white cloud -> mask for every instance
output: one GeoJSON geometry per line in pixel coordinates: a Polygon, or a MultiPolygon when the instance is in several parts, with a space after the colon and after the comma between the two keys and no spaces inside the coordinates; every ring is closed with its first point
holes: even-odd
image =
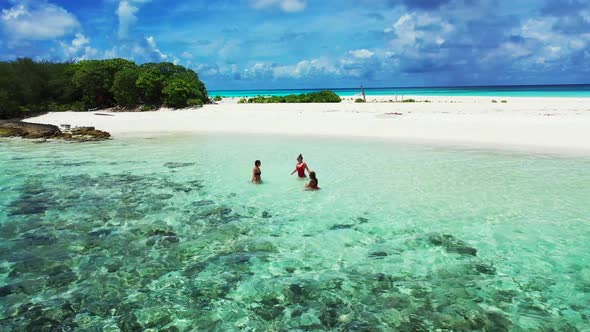
{"type": "Polygon", "coordinates": [[[76,55],[80,49],[81,49],[90,42],[90,39],[85,36],[85,35],[81,33],[77,33],[71,43],[69,44],[62,42],[60,43],[63,49],[64,53],[68,55],[69,56],[76,55]]]}
{"type": "Polygon", "coordinates": [[[2,14],[0,17],[1,22],[10,37],[16,40],[45,40],[52,39],[66,35],[76,30],[80,25],[76,17],[61,7],[48,3],[44,3],[30,8],[25,4],[21,4],[11,8],[2,10],[2,14]]]}
{"type": "Polygon", "coordinates": [[[118,53],[116,48],[112,48],[114,49],[104,51],[104,58],[114,58],[118,57],[118,53]]]}
{"type": "Polygon", "coordinates": [[[395,37],[391,42],[392,46],[397,49],[404,49],[402,48],[417,46],[416,44],[433,44],[440,45],[450,38],[447,37],[455,30],[453,25],[441,18],[427,13],[423,14],[417,14],[413,13],[403,15],[396,21],[392,27],[384,29],[384,33],[394,33],[395,37]]]}
{"type": "Polygon", "coordinates": [[[206,76],[219,76],[228,79],[251,80],[258,80],[262,79],[267,80],[280,79],[284,78],[291,79],[307,78],[327,74],[337,74],[339,69],[328,60],[324,58],[319,59],[303,60],[291,65],[277,65],[266,62],[256,62],[246,67],[241,67],[236,64],[201,64],[196,67],[196,71],[201,75],[206,76]]]}
{"type": "Polygon", "coordinates": [[[20,5],[9,9],[6,9],[2,10],[2,16],[3,20],[15,20],[28,14],[28,12],[25,8],[24,5],[20,5]]]}
{"type": "Polygon", "coordinates": [[[555,32],[552,31],[552,27],[555,21],[555,18],[547,18],[543,19],[531,19],[525,22],[519,29],[520,35],[527,38],[531,38],[536,39],[542,41],[548,41],[555,37],[555,32]]]}
{"type": "Polygon", "coordinates": [[[373,57],[373,56],[375,53],[369,50],[365,49],[360,49],[356,50],[353,50],[349,51],[349,54],[356,58],[361,59],[367,59],[373,57]]]}
{"type": "Polygon", "coordinates": [[[188,59],[192,59],[193,57],[194,56],[190,53],[185,51],[186,52],[184,52],[180,55],[184,58],[188,59]]]}
{"type": "Polygon", "coordinates": [[[574,53],[583,50],[590,45],[590,34],[569,34],[555,30],[554,26],[559,23],[555,17],[546,17],[537,19],[530,19],[526,21],[518,28],[513,30],[512,33],[526,38],[528,42],[529,53],[534,53],[530,55],[535,59],[535,63],[542,64],[549,62],[559,62],[559,60],[565,59],[570,55],[574,53]],[[533,52],[529,49],[536,50],[533,52]]]}
{"type": "Polygon", "coordinates": [[[216,65],[212,65],[200,64],[196,67],[196,71],[197,71],[199,75],[208,76],[213,76],[218,74],[219,73],[219,69],[216,65]]]}
{"type": "Polygon", "coordinates": [[[159,48],[158,48],[155,40],[153,36],[145,37],[148,44],[151,49],[150,51],[151,51],[157,54],[162,59],[160,60],[164,60],[168,58],[168,55],[165,54],[161,52],[159,48]]]}
{"type": "Polygon", "coordinates": [[[72,46],[78,48],[90,42],[90,39],[85,36],[81,33],[77,33],[75,36],[74,40],[72,40],[72,46]]]}
{"type": "Polygon", "coordinates": [[[68,57],[74,58],[78,60],[83,60],[96,58],[98,54],[98,50],[90,46],[90,39],[81,33],[77,33],[74,38],[69,44],[64,42],[60,42],[61,47],[64,54],[68,57]]]}
{"type": "Polygon", "coordinates": [[[255,0],[252,2],[252,6],[257,9],[263,9],[268,8],[277,7],[286,12],[298,12],[304,10],[306,6],[306,1],[302,0],[255,0]]]}
{"type": "Polygon", "coordinates": [[[499,48],[499,49],[505,54],[501,55],[507,58],[516,58],[525,57],[531,55],[531,50],[527,47],[521,44],[511,42],[507,42],[502,44],[499,48]]]}
{"type": "MultiPolygon", "coordinates": [[[[246,49],[242,47],[241,42],[237,40],[228,40],[223,43],[219,48],[217,52],[218,57],[224,60],[231,62],[238,60],[240,57],[244,56],[244,52],[246,52],[246,49]]],[[[213,47],[209,48],[213,50],[213,47]]]]}
{"type": "Polygon", "coordinates": [[[326,74],[333,74],[337,75],[341,72],[335,65],[325,58],[317,58],[319,59],[303,60],[294,65],[281,66],[273,67],[272,69],[274,77],[277,78],[289,77],[294,78],[311,77],[326,74]]]}
{"type": "Polygon", "coordinates": [[[89,46],[85,46],[87,47],[84,47],[84,54],[79,58],[80,60],[95,59],[97,56],[99,52],[98,50],[89,46]]]}
{"type": "Polygon", "coordinates": [[[151,2],[151,0],[121,0],[116,12],[119,20],[119,25],[118,34],[120,38],[127,38],[132,27],[136,24],[138,19],[136,15],[139,9],[139,5],[151,2]]]}
{"type": "Polygon", "coordinates": [[[120,38],[127,38],[129,33],[130,28],[137,22],[137,18],[135,14],[138,10],[138,8],[134,6],[128,1],[121,1],[118,6],[117,13],[119,20],[119,27],[118,34],[120,38]]]}

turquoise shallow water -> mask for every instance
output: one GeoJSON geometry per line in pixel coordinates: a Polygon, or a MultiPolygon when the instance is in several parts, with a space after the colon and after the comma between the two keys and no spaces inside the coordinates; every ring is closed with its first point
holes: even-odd
{"type": "Polygon", "coordinates": [[[589,158],[521,154],[413,145],[385,142],[265,137],[164,136],[124,138],[98,143],[37,143],[14,140],[0,140],[0,331],[50,330],[113,331],[121,330],[216,331],[434,331],[438,330],[513,331],[587,331],[590,324],[590,174],[589,158]],[[288,176],[300,151],[318,175],[321,191],[304,192],[304,181],[288,176]],[[262,186],[249,183],[253,159],[262,159],[262,186]]]}
{"type": "MultiPolygon", "coordinates": [[[[366,95],[371,96],[396,95],[399,96],[481,96],[485,97],[489,96],[510,97],[568,97],[583,98],[590,97],[590,84],[583,85],[545,85],[523,86],[482,86],[460,87],[406,87],[384,88],[365,88],[366,95]]],[[[258,90],[213,90],[208,93],[212,96],[237,97],[251,97],[259,95],[282,96],[292,94],[297,94],[315,92],[324,89],[295,89],[277,90],[262,89],[258,90]]],[[[328,88],[343,97],[347,97],[354,96],[360,93],[360,88],[328,88]]]]}

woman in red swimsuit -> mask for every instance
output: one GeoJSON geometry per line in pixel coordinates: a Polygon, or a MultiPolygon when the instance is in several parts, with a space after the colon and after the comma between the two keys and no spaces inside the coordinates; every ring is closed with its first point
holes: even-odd
{"type": "Polygon", "coordinates": [[[303,158],[301,154],[298,155],[297,160],[298,162],[295,169],[291,174],[292,175],[296,172],[298,173],[298,177],[301,178],[305,178],[306,176],[305,171],[306,169],[309,173],[310,171],[306,163],[304,161],[303,163],[303,158]]]}

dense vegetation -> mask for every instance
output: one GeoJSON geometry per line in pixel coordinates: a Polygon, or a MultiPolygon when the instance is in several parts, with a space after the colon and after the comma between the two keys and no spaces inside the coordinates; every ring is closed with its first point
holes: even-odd
{"type": "Polygon", "coordinates": [[[341,98],[335,93],[331,91],[327,90],[322,91],[297,95],[293,94],[284,96],[258,96],[250,98],[242,98],[238,103],[337,103],[341,102],[341,98]]]}
{"type": "Polygon", "coordinates": [[[147,63],[138,66],[133,62],[124,59],[90,60],[62,63],[38,62],[25,58],[10,62],[0,62],[0,118],[20,118],[49,111],[85,111],[90,108],[102,108],[115,106],[132,107],[143,105],[142,109],[150,109],[163,105],[178,108],[209,103],[206,87],[194,71],[171,63],[147,63]]]}

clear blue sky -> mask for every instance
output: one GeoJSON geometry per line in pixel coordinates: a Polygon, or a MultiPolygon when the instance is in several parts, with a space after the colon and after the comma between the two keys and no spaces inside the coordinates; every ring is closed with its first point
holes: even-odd
{"type": "Polygon", "coordinates": [[[195,69],[210,89],[356,87],[360,84],[372,87],[513,84],[590,83],[590,0],[269,0],[198,0],[188,1],[166,0],[0,0],[0,60],[9,60],[22,56],[48,60],[126,58],[139,63],[169,61],[195,69]]]}

